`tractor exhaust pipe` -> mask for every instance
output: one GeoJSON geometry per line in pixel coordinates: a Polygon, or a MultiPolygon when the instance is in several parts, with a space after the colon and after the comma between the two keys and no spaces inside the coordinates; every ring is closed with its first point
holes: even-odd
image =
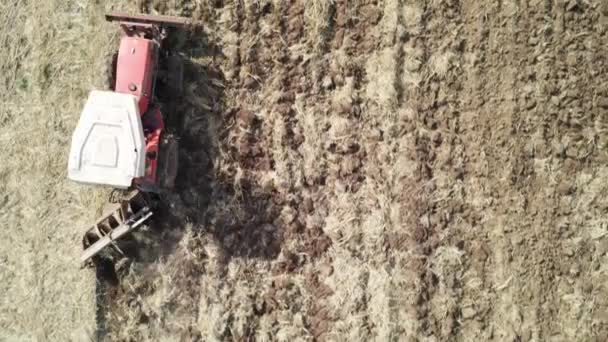
{"type": "Polygon", "coordinates": [[[144,15],[129,15],[125,13],[113,12],[105,15],[106,21],[112,22],[113,21],[118,21],[122,23],[129,24],[142,24],[155,25],[169,27],[182,27],[191,25],[190,19],[181,17],[172,16],[168,16],[144,15]]]}

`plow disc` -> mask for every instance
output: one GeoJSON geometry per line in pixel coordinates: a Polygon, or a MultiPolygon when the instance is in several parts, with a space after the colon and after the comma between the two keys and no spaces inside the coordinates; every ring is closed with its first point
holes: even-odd
{"type": "Polygon", "coordinates": [[[88,228],[83,238],[83,246],[84,250],[80,259],[83,265],[87,264],[91,259],[102,251],[106,247],[111,245],[121,253],[115,241],[138,227],[153,215],[147,199],[140,191],[134,190],[118,201],[119,203],[112,204],[105,212],[92,226],[88,228]]]}

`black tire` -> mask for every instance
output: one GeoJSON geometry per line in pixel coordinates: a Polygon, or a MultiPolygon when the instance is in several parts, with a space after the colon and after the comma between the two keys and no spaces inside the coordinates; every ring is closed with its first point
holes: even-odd
{"type": "Polygon", "coordinates": [[[159,163],[158,167],[159,171],[160,183],[161,188],[170,190],[174,188],[175,184],[175,180],[177,176],[179,151],[179,144],[177,138],[170,134],[165,134],[162,139],[159,154],[159,163]]]}
{"type": "Polygon", "coordinates": [[[183,58],[179,55],[171,55],[167,58],[168,80],[168,84],[170,91],[174,97],[178,97],[182,95],[183,91],[184,66],[184,62],[183,58]]]}
{"type": "Polygon", "coordinates": [[[183,92],[184,62],[183,58],[179,55],[170,54],[161,58],[161,65],[157,81],[156,96],[164,103],[170,102],[180,98],[183,92]]]}
{"type": "Polygon", "coordinates": [[[108,63],[107,76],[107,88],[112,91],[115,91],[115,87],[117,74],[117,72],[118,52],[115,52],[110,59],[108,63]]]}

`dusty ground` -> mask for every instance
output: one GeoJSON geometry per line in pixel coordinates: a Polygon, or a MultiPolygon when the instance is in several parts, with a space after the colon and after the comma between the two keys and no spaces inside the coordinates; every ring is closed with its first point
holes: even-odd
{"type": "Polygon", "coordinates": [[[100,5],[84,5],[75,1],[52,0],[46,1],[23,1],[1,0],[0,5],[0,118],[0,341],[86,341],[95,337],[95,278],[79,269],[78,256],[81,250],[81,228],[96,216],[96,210],[106,198],[102,191],[78,186],[67,181],[66,176],[67,155],[72,131],[76,124],[84,100],[91,89],[103,86],[104,55],[113,43],[110,27],[106,30],[98,13],[104,10],[100,5]]]}
{"type": "MultiPolygon", "coordinates": [[[[491,2],[444,0],[412,1],[266,1],[209,1],[131,2],[127,9],[192,17],[198,25],[175,42],[189,58],[184,98],[166,100],[171,129],[181,136],[181,166],[176,193],[165,197],[165,205],[150,228],[137,234],[140,255],[119,267],[120,283],[96,302],[104,307],[97,319],[97,336],[107,340],[263,340],[602,341],[608,339],[607,263],[608,241],[608,158],[607,3],[598,1],[501,1],[491,2]]],[[[64,185],[62,160],[53,159],[53,178],[32,170],[39,177],[21,189],[11,182],[9,198],[31,194],[44,179],[60,190],[64,185]]],[[[1,204],[0,215],[12,218],[36,203],[20,198],[1,204]]],[[[61,125],[67,136],[53,145],[65,156],[77,102],[61,125]]],[[[1,117],[2,137],[10,137],[19,120],[1,117]]],[[[42,225],[32,218],[2,229],[3,233],[42,225]]],[[[57,240],[57,249],[74,250],[78,230],[70,230],[72,240],[57,240]]],[[[48,106],[39,108],[38,125],[53,130],[53,116],[41,115],[48,106]]],[[[66,68],[60,75],[93,77],[93,70],[66,68]]],[[[3,242],[1,257],[14,264],[20,257],[3,242]]],[[[2,285],[14,289],[18,282],[34,275],[15,273],[2,285]]],[[[25,286],[37,290],[50,288],[73,301],[68,292],[33,281],[25,286]]],[[[52,207],[45,212],[51,223],[64,208],[52,207]]],[[[23,326],[12,326],[10,336],[27,336],[23,326]]],[[[26,95],[11,87],[8,93],[24,94],[12,106],[24,106],[26,95]]],[[[90,15],[113,6],[84,6],[90,15]]],[[[78,99],[83,98],[93,82],[80,85],[78,99]]],[[[46,273],[48,259],[40,259],[36,267],[46,273]]],[[[93,271],[72,272],[84,278],[94,278],[93,271]]],[[[68,234],[69,226],[43,228],[68,234]]],[[[59,93],[41,94],[50,104],[59,93]]],[[[3,163],[0,174],[16,175],[3,163]]],[[[86,316],[74,316],[66,325],[76,324],[86,316]]],[[[17,153],[2,149],[3,161],[17,153]]],[[[43,297],[32,303],[48,308],[43,297]]],[[[42,279],[58,282],[48,271],[42,279]]],[[[3,70],[14,64],[3,61],[3,70]]]]}

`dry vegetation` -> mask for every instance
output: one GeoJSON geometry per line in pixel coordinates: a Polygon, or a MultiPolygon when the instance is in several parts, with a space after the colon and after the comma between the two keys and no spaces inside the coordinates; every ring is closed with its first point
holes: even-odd
{"type": "Polygon", "coordinates": [[[78,120],[80,108],[90,89],[104,85],[105,56],[112,42],[110,32],[102,23],[103,8],[73,1],[18,1],[4,0],[0,4],[3,20],[0,28],[0,145],[0,338],[4,341],[37,340],[44,341],[86,340],[95,335],[95,279],[79,269],[78,256],[80,252],[81,227],[93,218],[105,197],[100,190],[77,186],[66,180],[66,158],[72,131],[78,120]]]}
{"type": "Polygon", "coordinates": [[[0,340],[33,340],[102,339],[109,340],[269,340],[572,341],[602,341],[608,339],[608,225],[608,138],[607,25],[608,5],[598,1],[514,1],[482,2],[469,0],[299,1],[134,1],[116,9],[188,16],[198,23],[191,33],[177,38],[175,43],[188,57],[185,96],[166,103],[171,128],[181,136],[180,172],[176,192],[165,198],[166,206],[150,229],[137,233],[139,255],[119,267],[120,284],[96,300],[94,272],[77,269],[81,225],[94,217],[105,196],[102,190],[68,184],[64,172],[69,139],[88,90],[104,86],[106,58],[116,48],[116,27],[102,23],[102,13],[114,6],[74,1],[3,1],[0,11],[7,18],[0,28],[2,83],[0,117],[0,279],[0,340]],[[103,315],[95,317],[95,306],[103,305],[103,315]]]}

